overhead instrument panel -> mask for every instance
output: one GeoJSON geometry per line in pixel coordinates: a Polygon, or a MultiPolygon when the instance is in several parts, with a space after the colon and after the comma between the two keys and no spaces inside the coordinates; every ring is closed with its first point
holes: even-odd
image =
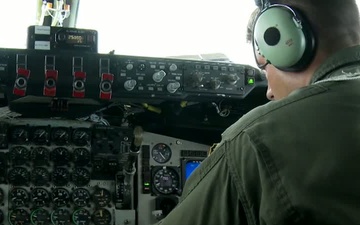
{"type": "Polygon", "coordinates": [[[52,111],[67,111],[72,104],[93,105],[102,102],[131,100],[140,101],[151,99],[155,101],[172,100],[170,101],[190,100],[205,102],[216,99],[243,99],[257,86],[261,71],[250,66],[226,62],[219,62],[143,57],[108,54],[103,54],[69,51],[64,52],[58,51],[51,51],[8,49],[0,49],[0,81],[11,103],[20,99],[17,103],[23,101],[25,97],[28,102],[49,103],[52,111]]]}

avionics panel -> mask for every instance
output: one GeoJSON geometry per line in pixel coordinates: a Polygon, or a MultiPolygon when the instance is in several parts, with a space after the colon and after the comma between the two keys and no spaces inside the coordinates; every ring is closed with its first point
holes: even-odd
{"type": "Polygon", "coordinates": [[[135,211],[131,205],[117,205],[118,202],[124,202],[128,193],[134,194],[132,190],[123,185],[116,177],[123,175],[123,168],[127,161],[133,136],[133,130],[126,127],[107,126],[86,121],[57,119],[28,119],[14,118],[0,121],[0,224],[8,225],[73,224],[88,224],[97,225],[124,224],[128,223],[135,224],[135,211]],[[119,194],[118,186],[123,186],[122,194],[119,194]]]}
{"type": "Polygon", "coordinates": [[[166,216],[177,204],[182,193],[182,189],[186,179],[207,156],[209,146],[172,137],[146,132],[144,132],[144,136],[143,143],[140,155],[138,159],[139,172],[138,181],[138,198],[137,211],[139,216],[138,221],[138,225],[152,224],[166,216]]]}

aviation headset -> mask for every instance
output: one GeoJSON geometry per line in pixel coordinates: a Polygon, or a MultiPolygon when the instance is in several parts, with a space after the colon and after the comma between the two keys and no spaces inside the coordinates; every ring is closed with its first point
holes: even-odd
{"type": "Polygon", "coordinates": [[[253,36],[253,45],[254,51],[258,51],[267,61],[267,63],[271,64],[283,71],[300,71],[306,68],[310,63],[315,53],[315,48],[316,42],[315,37],[311,29],[309,24],[299,11],[283,4],[270,4],[270,0],[255,0],[258,6],[260,3],[261,10],[254,23],[253,36]]]}

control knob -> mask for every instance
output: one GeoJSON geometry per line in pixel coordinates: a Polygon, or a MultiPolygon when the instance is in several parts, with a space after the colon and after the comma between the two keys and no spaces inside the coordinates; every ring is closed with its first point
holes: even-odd
{"type": "Polygon", "coordinates": [[[221,81],[218,80],[218,79],[214,79],[210,81],[210,87],[215,90],[219,89],[221,85],[221,81]]]}
{"type": "Polygon", "coordinates": [[[130,80],[128,80],[124,82],[124,88],[128,91],[132,91],[135,87],[137,83],[136,80],[132,79],[130,80]]]}
{"type": "Polygon", "coordinates": [[[128,70],[132,70],[134,66],[132,63],[128,63],[126,66],[127,71],[128,70]]]}
{"type": "Polygon", "coordinates": [[[168,92],[173,93],[175,93],[180,87],[181,86],[179,82],[172,82],[168,84],[167,87],[168,92]]]}
{"type": "Polygon", "coordinates": [[[232,85],[235,85],[239,79],[239,77],[235,74],[229,74],[227,77],[227,82],[232,85]]]}
{"type": "Polygon", "coordinates": [[[162,70],[161,70],[159,71],[158,71],[154,73],[152,78],[153,78],[154,81],[158,83],[159,81],[160,83],[165,76],[166,76],[166,72],[162,70]]]}
{"type": "Polygon", "coordinates": [[[169,70],[173,72],[174,71],[176,71],[178,67],[177,66],[176,64],[171,64],[169,68],[169,70]]]}

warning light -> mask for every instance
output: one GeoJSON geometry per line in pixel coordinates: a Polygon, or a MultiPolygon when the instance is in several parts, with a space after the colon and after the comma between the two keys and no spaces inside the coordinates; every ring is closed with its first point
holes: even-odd
{"type": "Polygon", "coordinates": [[[248,84],[254,84],[254,79],[253,78],[249,78],[248,80],[248,84]]]}

